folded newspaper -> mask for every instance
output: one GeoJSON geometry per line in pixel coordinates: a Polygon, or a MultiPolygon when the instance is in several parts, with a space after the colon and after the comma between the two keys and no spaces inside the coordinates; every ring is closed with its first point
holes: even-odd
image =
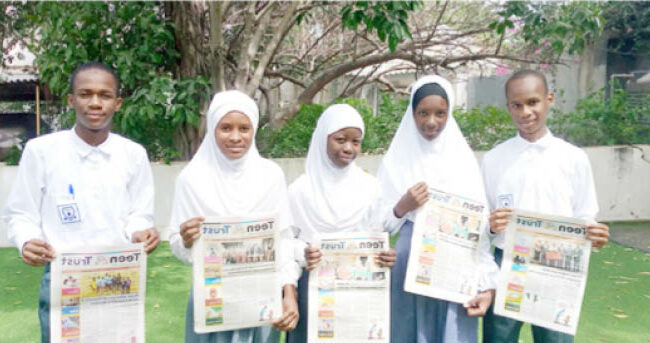
{"type": "Polygon", "coordinates": [[[277,261],[278,227],[275,215],[256,215],[245,218],[206,218],[201,227],[201,236],[194,244],[192,250],[193,261],[194,329],[197,333],[215,332],[268,325],[282,315],[282,294],[277,261]]]}
{"type": "Polygon", "coordinates": [[[429,189],[430,200],[421,207],[416,214],[412,236],[410,253],[404,287],[405,291],[417,294],[459,303],[464,303],[474,297],[478,292],[480,278],[479,243],[484,226],[486,206],[479,202],[456,195],[429,189]]]}
{"type": "Polygon", "coordinates": [[[379,252],[389,249],[388,233],[355,232],[321,235],[318,244],[323,255],[319,266],[309,274],[309,287],[308,342],[335,342],[339,343],[382,342],[388,342],[390,338],[390,269],[381,267],[375,262],[375,257],[379,252]]]}
{"type": "Polygon", "coordinates": [[[51,343],[91,342],[95,343],[112,342],[145,342],[145,301],[147,256],[143,249],[143,244],[129,245],[106,248],[89,248],[60,251],[51,264],[50,315],[51,343]]]}
{"type": "Polygon", "coordinates": [[[583,220],[517,210],[506,229],[504,252],[496,295],[494,310],[496,314],[568,334],[575,335],[579,319],[586,284],[591,247],[591,242],[586,239],[587,222],[583,220]]]}

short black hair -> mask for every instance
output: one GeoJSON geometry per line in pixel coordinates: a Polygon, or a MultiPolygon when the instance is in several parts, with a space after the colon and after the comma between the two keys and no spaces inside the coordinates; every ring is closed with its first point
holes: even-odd
{"type": "Polygon", "coordinates": [[[74,93],[74,83],[76,78],[79,73],[85,70],[94,69],[99,69],[107,72],[111,74],[115,81],[116,87],[115,91],[117,96],[120,96],[120,83],[119,78],[117,74],[114,69],[103,63],[94,61],[90,61],[92,62],[88,62],[78,65],[71,75],[69,81],[69,92],[70,94],[74,93]]]}
{"type": "Polygon", "coordinates": [[[514,80],[521,79],[526,77],[531,76],[535,77],[539,79],[543,82],[545,91],[547,94],[549,91],[548,84],[546,78],[544,74],[538,71],[527,69],[523,69],[525,70],[520,70],[516,72],[511,76],[508,79],[505,84],[505,92],[507,98],[509,83],[514,80]]]}

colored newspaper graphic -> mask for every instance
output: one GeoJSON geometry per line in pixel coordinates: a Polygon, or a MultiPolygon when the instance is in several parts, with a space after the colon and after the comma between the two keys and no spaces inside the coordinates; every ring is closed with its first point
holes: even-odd
{"type": "Polygon", "coordinates": [[[201,238],[195,242],[192,249],[193,259],[194,328],[197,333],[215,332],[268,325],[273,320],[282,316],[281,290],[276,258],[278,231],[275,215],[259,215],[246,218],[207,218],[201,228],[201,238]]]}
{"type": "Polygon", "coordinates": [[[390,338],[390,269],[380,267],[375,261],[375,257],[379,252],[389,249],[388,233],[353,232],[321,235],[319,244],[323,255],[320,265],[310,273],[309,286],[308,342],[343,342],[347,343],[368,342],[388,342],[390,338]]]}
{"type": "Polygon", "coordinates": [[[484,225],[485,205],[479,202],[455,195],[435,190],[429,189],[430,200],[421,207],[416,214],[412,236],[410,254],[408,262],[404,289],[408,292],[459,303],[463,303],[474,297],[478,292],[478,286],[480,274],[478,247],[484,225]]]}
{"type": "Polygon", "coordinates": [[[92,248],[74,251],[61,251],[51,265],[51,301],[50,316],[51,338],[53,343],[114,342],[145,342],[144,326],[145,328],[144,311],[146,280],[146,267],[147,257],[142,244],[106,248],[92,248]]]}
{"type": "Polygon", "coordinates": [[[568,334],[575,335],[585,290],[591,247],[590,241],[586,239],[587,222],[579,219],[560,217],[517,210],[506,230],[504,253],[496,295],[494,310],[496,314],[568,334]]]}

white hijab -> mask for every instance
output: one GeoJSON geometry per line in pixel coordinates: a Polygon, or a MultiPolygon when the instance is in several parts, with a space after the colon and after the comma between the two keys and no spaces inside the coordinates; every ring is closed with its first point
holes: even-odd
{"type": "MultiPolygon", "coordinates": [[[[411,86],[411,100],[394,137],[378,171],[378,177],[381,184],[384,203],[392,209],[406,191],[416,183],[423,181],[431,188],[459,195],[482,202],[487,204],[480,171],[476,158],[461,132],[452,114],[455,103],[452,86],[448,81],[436,75],[422,77],[411,86]],[[433,141],[429,141],[422,137],[417,128],[413,115],[413,96],[422,85],[435,83],[441,86],[447,94],[448,100],[449,115],[444,129],[433,141]]],[[[407,217],[413,219],[412,214],[407,217]]]]}
{"type": "Polygon", "coordinates": [[[364,123],[358,112],[351,105],[337,104],[327,108],[318,120],[317,126],[312,136],[306,161],[306,172],[299,177],[289,188],[290,205],[296,226],[300,229],[300,238],[309,242],[313,241],[314,234],[325,233],[364,230],[371,230],[363,227],[366,223],[364,219],[368,218],[371,205],[379,194],[379,185],[376,178],[364,171],[353,162],[342,168],[337,166],[332,162],[327,153],[327,143],[329,135],[344,128],[358,128],[364,135],[364,123]]]}
{"type": "Polygon", "coordinates": [[[233,217],[259,213],[277,212],[283,228],[292,225],[288,204],[284,174],[276,164],[260,156],[253,139],[250,148],[244,156],[236,160],[230,160],[224,155],[216,144],[215,129],[220,120],[229,112],[237,111],[246,115],[251,121],[255,135],[259,119],[258,107],[250,97],[240,91],[232,90],[215,94],[210,105],[207,115],[207,128],[205,136],[196,154],[180,174],[177,180],[170,225],[173,231],[177,231],[181,223],[196,216],[233,217]]]}

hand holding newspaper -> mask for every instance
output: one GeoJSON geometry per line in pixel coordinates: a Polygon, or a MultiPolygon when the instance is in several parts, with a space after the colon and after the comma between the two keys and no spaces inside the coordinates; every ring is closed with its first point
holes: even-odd
{"type": "Polygon", "coordinates": [[[479,243],[485,223],[485,204],[456,195],[430,189],[430,197],[428,202],[421,207],[416,214],[412,236],[410,253],[404,287],[405,291],[417,294],[459,303],[465,303],[474,297],[478,292],[480,274],[479,259],[479,243]]]}
{"type": "Polygon", "coordinates": [[[592,242],[586,239],[587,222],[579,219],[555,216],[516,210],[506,230],[503,260],[496,294],[494,310],[496,314],[569,334],[575,336],[585,289],[592,242]]]}
{"type": "Polygon", "coordinates": [[[282,298],[277,260],[278,226],[275,215],[255,215],[245,218],[206,218],[201,227],[201,235],[192,248],[193,259],[194,329],[197,333],[223,331],[268,325],[282,315],[282,298]]]}
{"type": "Polygon", "coordinates": [[[144,342],[146,278],[147,256],[143,249],[144,244],[128,245],[108,248],[86,248],[74,250],[62,250],[51,264],[51,301],[50,316],[51,338],[53,343],[92,342],[144,342]]]}
{"type": "Polygon", "coordinates": [[[316,242],[323,254],[320,265],[309,274],[309,287],[308,342],[388,342],[390,338],[390,269],[379,267],[374,258],[380,252],[389,248],[387,233],[354,232],[320,235],[320,241],[316,242]]]}

